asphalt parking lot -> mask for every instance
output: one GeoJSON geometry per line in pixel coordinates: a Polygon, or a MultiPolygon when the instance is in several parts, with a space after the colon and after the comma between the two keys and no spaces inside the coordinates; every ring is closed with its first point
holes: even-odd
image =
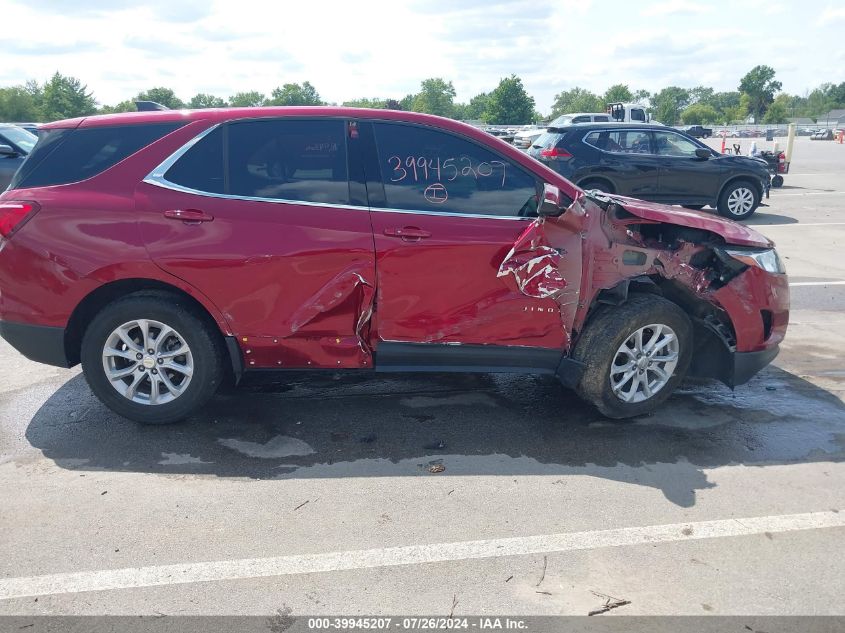
{"type": "Polygon", "coordinates": [[[601,594],[629,601],[614,614],[844,614],[845,464],[845,145],[798,138],[786,183],[749,222],[776,241],[790,273],[793,307],[790,329],[778,360],[750,383],[733,391],[713,382],[688,382],[657,414],[631,422],[608,421],[546,377],[401,375],[371,379],[290,375],[283,382],[255,381],[217,397],[204,413],[173,427],[143,427],[116,417],[93,397],[79,372],[31,364],[0,342],[0,614],[269,614],[288,607],[293,614],[585,614],[606,602],[601,594]]]}

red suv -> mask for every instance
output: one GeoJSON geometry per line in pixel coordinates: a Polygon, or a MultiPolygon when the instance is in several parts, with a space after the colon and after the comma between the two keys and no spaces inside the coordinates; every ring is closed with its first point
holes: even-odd
{"type": "Polygon", "coordinates": [[[227,376],[237,381],[246,370],[517,372],[553,374],[608,416],[621,418],[647,413],[667,397],[686,374],[713,377],[731,386],[743,383],[775,357],[788,322],[788,281],[771,241],[751,229],[710,215],[583,190],[512,146],[468,125],[424,114],[347,108],[317,107],[143,112],[62,121],[42,126],[38,143],[0,200],[0,334],[29,359],[66,367],[80,362],[92,390],[109,408],[135,421],[163,423],[182,419],[208,400],[227,376]]]}

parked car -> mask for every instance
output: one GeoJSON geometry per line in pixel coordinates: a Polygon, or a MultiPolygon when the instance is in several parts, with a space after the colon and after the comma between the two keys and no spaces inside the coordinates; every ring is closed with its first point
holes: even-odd
{"type": "Polygon", "coordinates": [[[513,141],[514,146],[520,149],[524,150],[528,149],[539,136],[545,132],[546,128],[538,128],[534,128],[520,131],[515,134],[513,141]]]}
{"type": "Polygon", "coordinates": [[[9,124],[0,124],[0,191],[6,188],[14,175],[36,143],[37,137],[31,133],[19,127],[9,124]]]}
{"type": "Polygon", "coordinates": [[[559,127],[576,123],[599,122],[609,122],[612,120],[610,114],[606,113],[572,113],[562,115],[556,118],[549,123],[548,127],[559,127]]]}
{"type": "Polygon", "coordinates": [[[709,204],[730,219],[741,220],[751,216],[769,190],[769,175],[765,164],[747,157],[720,154],[699,141],[670,128],[612,123],[608,124],[582,124],[550,129],[532,145],[528,153],[582,188],[615,193],[668,204],[677,204],[699,209],[709,204]]]}
{"type": "Polygon", "coordinates": [[[168,423],[192,414],[228,378],[236,382],[245,371],[272,370],[506,372],[554,374],[609,417],[641,416],[663,402],[686,375],[715,377],[732,386],[743,383],[775,357],[788,321],[788,281],[772,242],[752,229],[717,217],[620,197],[585,192],[551,169],[480,130],[455,121],[417,113],[332,107],[275,107],[146,112],[98,116],[46,124],[32,153],[0,198],[0,334],[28,358],[57,366],[81,365],[93,393],[118,414],[146,423],[168,423]]]}
{"type": "Polygon", "coordinates": [[[32,122],[17,122],[12,124],[25,130],[37,136],[39,125],[41,124],[32,122]]]}
{"type": "Polygon", "coordinates": [[[831,129],[826,129],[817,131],[810,136],[810,140],[834,140],[834,135],[831,129]]]}
{"type": "Polygon", "coordinates": [[[713,131],[711,128],[707,128],[700,125],[692,125],[681,129],[684,133],[695,138],[708,138],[713,135],[713,131]]]}

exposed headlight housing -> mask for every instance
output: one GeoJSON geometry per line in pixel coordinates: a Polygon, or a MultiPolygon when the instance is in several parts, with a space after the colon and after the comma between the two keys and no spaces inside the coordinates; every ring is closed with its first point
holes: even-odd
{"type": "Polygon", "coordinates": [[[782,261],[775,249],[764,249],[760,250],[754,249],[725,249],[726,253],[733,258],[749,266],[755,266],[769,273],[785,274],[786,270],[782,261]]]}

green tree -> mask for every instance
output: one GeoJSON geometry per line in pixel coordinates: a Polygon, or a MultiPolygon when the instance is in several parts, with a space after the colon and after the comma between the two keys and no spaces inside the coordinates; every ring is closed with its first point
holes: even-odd
{"type": "Polygon", "coordinates": [[[413,109],[414,102],[416,98],[417,94],[409,94],[402,98],[399,103],[400,107],[399,109],[405,111],[412,111],[413,109]]]}
{"type": "Polygon", "coordinates": [[[715,93],[714,89],[712,87],[702,86],[698,86],[689,90],[689,96],[690,104],[704,104],[714,106],[713,101],[715,93]]]}
{"type": "Polygon", "coordinates": [[[385,109],[387,101],[385,99],[375,98],[361,98],[343,102],[343,106],[348,107],[372,108],[377,109],[385,109]]]}
{"type": "Polygon", "coordinates": [[[415,96],[412,106],[413,111],[448,117],[454,116],[454,100],[456,93],[452,82],[447,82],[440,78],[429,78],[421,82],[421,91],[415,96]]]}
{"type": "Polygon", "coordinates": [[[654,117],[658,121],[668,125],[673,125],[679,120],[680,114],[686,107],[689,103],[690,98],[688,90],[675,86],[671,86],[661,90],[652,97],[651,101],[654,117]]]}
{"type": "Polygon", "coordinates": [[[716,123],[719,119],[719,113],[710,105],[702,103],[694,103],[686,108],[681,114],[681,119],[684,124],[691,125],[699,125],[716,123]]]}
{"type": "Polygon", "coordinates": [[[266,99],[264,94],[256,91],[249,91],[247,92],[239,92],[231,96],[228,101],[228,104],[233,107],[257,107],[265,104],[266,99]]]}
{"type": "Polygon", "coordinates": [[[484,114],[487,109],[490,99],[489,93],[480,93],[472,98],[467,105],[465,113],[465,119],[470,120],[482,120],[484,114]]]}
{"type": "Polygon", "coordinates": [[[99,114],[110,114],[136,111],[137,109],[136,104],[131,100],[125,100],[113,106],[103,105],[98,111],[99,114]]]}
{"type": "Polygon", "coordinates": [[[156,87],[140,93],[134,97],[133,101],[151,101],[159,104],[171,109],[181,109],[185,107],[185,103],[177,97],[172,89],[161,87],[156,87]]]}
{"type": "Polygon", "coordinates": [[[740,80],[739,91],[749,96],[750,105],[750,113],[755,117],[755,121],[760,121],[769,105],[774,101],[774,93],[782,88],[781,82],[775,80],[775,69],[765,65],[757,65],[740,80]]]}
{"type": "Polygon", "coordinates": [[[96,112],[96,103],[91,93],[87,91],[87,86],[74,77],[66,77],[57,72],[44,84],[42,89],[41,118],[47,121],[89,115],[96,112]]]}
{"type": "Polygon", "coordinates": [[[781,93],[776,97],[768,108],[763,118],[763,123],[770,124],[775,124],[786,123],[787,119],[790,114],[791,97],[785,93],[781,93]]]}
{"type": "Polygon", "coordinates": [[[632,102],[634,99],[634,95],[626,84],[616,84],[609,87],[603,96],[604,104],[621,102],[624,103],[632,102]]]}
{"type": "Polygon", "coordinates": [[[580,87],[576,87],[568,91],[563,91],[555,96],[555,101],[552,107],[551,117],[554,118],[563,114],[579,112],[604,112],[605,106],[603,101],[593,93],[580,87]]]}
{"type": "Polygon", "coordinates": [[[192,109],[217,108],[224,107],[227,105],[225,100],[219,97],[210,94],[202,93],[198,93],[188,102],[188,107],[192,109]]]}
{"type": "Polygon", "coordinates": [[[737,91],[729,91],[725,92],[714,92],[708,101],[708,104],[713,106],[720,115],[720,121],[727,123],[736,118],[735,114],[736,110],[740,104],[740,93],[737,91]]]}
{"type": "Polygon", "coordinates": [[[637,103],[644,104],[650,101],[652,95],[648,90],[640,89],[634,92],[633,96],[633,100],[637,103]]]}
{"type": "Polygon", "coordinates": [[[268,100],[267,105],[287,106],[304,106],[325,105],[315,87],[306,81],[301,84],[295,83],[287,83],[280,87],[275,88],[271,94],[271,98],[268,100]]]}
{"type": "Polygon", "coordinates": [[[519,77],[513,74],[509,77],[501,79],[498,86],[490,93],[488,104],[483,116],[485,122],[495,124],[524,124],[531,123],[534,119],[535,100],[528,95],[519,77]]]}
{"type": "Polygon", "coordinates": [[[39,104],[32,92],[24,86],[14,86],[6,88],[0,88],[0,120],[15,122],[40,121],[40,111],[39,104]]]}

